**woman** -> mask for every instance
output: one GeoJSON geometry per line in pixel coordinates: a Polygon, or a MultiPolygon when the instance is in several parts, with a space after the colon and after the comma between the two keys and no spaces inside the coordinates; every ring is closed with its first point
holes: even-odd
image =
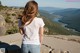
{"type": "MultiPolygon", "coordinates": [[[[42,44],[43,34],[44,29],[43,29],[45,24],[44,23],[42,19],[43,18],[40,18],[36,17],[38,12],[38,6],[37,2],[33,1],[29,1],[25,6],[23,13],[22,19],[22,23],[23,29],[22,28],[23,33],[22,46],[22,53],[29,53],[27,52],[34,53],[40,53],[40,45],[42,44]]],[[[22,35],[22,32],[21,33],[22,35]]]]}

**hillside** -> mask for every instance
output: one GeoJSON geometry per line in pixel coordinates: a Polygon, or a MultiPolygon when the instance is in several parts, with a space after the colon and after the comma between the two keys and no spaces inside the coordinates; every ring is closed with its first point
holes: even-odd
{"type": "Polygon", "coordinates": [[[69,34],[70,36],[70,34],[74,35],[78,35],[78,33],[71,31],[70,31],[65,28],[61,26],[62,25],[58,23],[53,21],[53,19],[58,17],[60,17],[54,14],[53,15],[48,13],[47,11],[41,10],[39,12],[41,16],[45,17],[43,18],[46,24],[46,25],[49,29],[50,33],[48,34],[61,34],[65,35],[63,34],[68,35],[69,34]]]}
{"type": "MultiPolygon", "coordinates": [[[[13,34],[19,32],[18,25],[18,21],[17,17],[18,19],[18,14],[22,13],[23,9],[24,8],[19,8],[9,7],[5,6],[7,7],[3,6],[1,6],[0,15],[3,16],[3,17],[5,21],[5,25],[2,25],[6,28],[5,32],[6,30],[5,34],[13,34]]],[[[54,15],[49,14],[47,11],[41,10],[39,12],[40,16],[39,14],[38,17],[43,18],[44,21],[46,25],[45,26],[45,34],[60,34],[65,35],[63,34],[67,35],[71,35],[70,34],[74,35],[78,35],[78,33],[75,33],[71,31],[69,31],[60,25],[60,24],[53,21],[52,22],[53,19],[58,17],[59,16],[54,14],[54,15]]],[[[1,28],[0,31],[2,31],[1,28]]],[[[1,18],[1,17],[0,16],[0,18],[1,18]]],[[[2,22],[3,22],[3,21],[2,20],[2,22]]],[[[3,32],[4,32],[4,31],[3,30],[3,32]]]]}
{"type": "Polygon", "coordinates": [[[62,8],[54,7],[39,7],[39,10],[44,10],[49,12],[50,13],[56,12],[57,11],[62,10],[62,8]]]}
{"type": "Polygon", "coordinates": [[[5,33],[3,34],[0,33],[0,35],[9,34],[13,34],[18,32],[18,19],[17,19],[19,12],[23,11],[22,10],[17,8],[15,8],[4,6],[0,6],[0,21],[1,19],[0,23],[1,23],[5,23],[1,26],[1,24],[0,25],[0,32],[5,33]],[[2,21],[3,18],[4,21],[2,21]],[[2,30],[3,29],[5,30],[2,30]]]}
{"type": "Polygon", "coordinates": [[[54,14],[61,15],[63,17],[59,20],[62,22],[68,24],[66,27],[70,28],[75,29],[75,30],[80,32],[80,9],[66,9],[59,11],[54,13],[54,14]]]}

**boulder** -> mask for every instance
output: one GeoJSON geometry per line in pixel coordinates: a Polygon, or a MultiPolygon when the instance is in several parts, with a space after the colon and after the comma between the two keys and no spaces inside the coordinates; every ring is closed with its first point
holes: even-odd
{"type": "Polygon", "coordinates": [[[3,16],[1,14],[0,17],[0,36],[3,35],[5,35],[6,31],[5,24],[5,20],[3,16]]]}

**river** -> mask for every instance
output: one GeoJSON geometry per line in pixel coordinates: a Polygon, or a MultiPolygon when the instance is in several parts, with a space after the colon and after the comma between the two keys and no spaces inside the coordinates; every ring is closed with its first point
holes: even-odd
{"type": "Polygon", "coordinates": [[[73,29],[66,27],[68,24],[60,22],[59,19],[60,21],[61,17],[59,18],[54,18],[53,21],[54,21],[61,24],[61,26],[66,28],[67,30],[71,30],[75,32],[79,32],[77,31],[74,29],[73,29]]]}

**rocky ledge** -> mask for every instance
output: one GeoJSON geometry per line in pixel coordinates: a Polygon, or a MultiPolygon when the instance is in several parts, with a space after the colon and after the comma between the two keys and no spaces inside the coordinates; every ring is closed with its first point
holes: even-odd
{"type": "MultiPolygon", "coordinates": [[[[44,36],[43,45],[42,43],[41,49],[41,53],[80,53],[80,43],[75,41],[70,41],[70,38],[76,40],[74,39],[80,40],[80,37],[78,36],[73,36],[69,35],[71,36],[59,35],[51,35],[47,36],[44,36]],[[68,41],[68,39],[69,39],[69,40],[68,41]]],[[[5,53],[3,52],[8,53],[21,53],[21,49],[22,37],[19,33],[15,33],[17,34],[13,34],[5,36],[0,36],[0,53],[5,53]]]]}

